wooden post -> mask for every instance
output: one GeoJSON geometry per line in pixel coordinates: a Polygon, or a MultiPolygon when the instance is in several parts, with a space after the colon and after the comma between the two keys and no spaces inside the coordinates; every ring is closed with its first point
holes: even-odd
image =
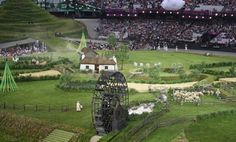
{"type": "Polygon", "coordinates": [[[38,110],[38,106],[36,104],[35,109],[36,113],[38,110]]]}

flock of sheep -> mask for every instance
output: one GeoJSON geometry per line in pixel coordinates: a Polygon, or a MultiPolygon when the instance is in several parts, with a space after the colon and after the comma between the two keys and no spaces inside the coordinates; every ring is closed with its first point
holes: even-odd
{"type": "Polygon", "coordinates": [[[178,90],[173,92],[172,96],[174,100],[174,101],[179,102],[182,106],[185,103],[193,103],[197,105],[200,105],[201,103],[201,97],[205,95],[214,95],[218,97],[219,97],[220,93],[220,90],[217,89],[216,91],[208,91],[196,92],[180,91],[178,90]]]}

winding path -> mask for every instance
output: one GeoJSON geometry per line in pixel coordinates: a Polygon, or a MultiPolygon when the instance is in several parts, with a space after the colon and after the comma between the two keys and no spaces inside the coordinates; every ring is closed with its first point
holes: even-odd
{"type": "MultiPolygon", "coordinates": [[[[134,89],[138,91],[139,92],[148,92],[149,90],[150,89],[155,90],[170,89],[170,88],[175,89],[183,89],[191,87],[196,83],[198,82],[186,82],[188,83],[184,83],[170,84],[150,84],[134,83],[128,83],[128,87],[131,89],[134,89]]],[[[236,82],[236,78],[223,78],[219,79],[219,81],[215,81],[214,83],[223,82],[236,82]]]]}
{"type": "Polygon", "coordinates": [[[93,39],[94,39],[98,38],[98,32],[95,31],[96,28],[99,27],[100,22],[101,24],[100,19],[76,19],[74,20],[79,21],[85,25],[86,25],[89,36],[90,37],[93,39]]]}
{"type": "Polygon", "coordinates": [[[188,88],[192,86],[196,83],[198,82],[188,82],[186,83],[170,84],[150,84],[134,83],[128,83],[128,87],[131,89],[134,89],[138,91],[139,92],[148,92],[149,90],[150,89],[155,90],[170,89],[170,88],[175,89],[183,89],[188,88]]]}

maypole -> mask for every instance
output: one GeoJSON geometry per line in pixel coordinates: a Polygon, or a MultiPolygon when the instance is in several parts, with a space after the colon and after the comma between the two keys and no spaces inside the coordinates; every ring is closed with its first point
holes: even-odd
{"type": "Polygon", "coordinates": [[[17,90],[17,86],[15,82],[14,77],[13,77],[7,61],[6,60],[5,67],[1,83],[0,87],[0,91],[3,93],[16,91],[17,90]]]}

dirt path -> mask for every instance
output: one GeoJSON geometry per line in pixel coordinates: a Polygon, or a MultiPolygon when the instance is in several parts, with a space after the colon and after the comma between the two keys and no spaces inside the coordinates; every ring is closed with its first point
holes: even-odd
{"type": "Polygon", "coordinates": [[[97,142],[103,137],[96,135],[94,136],[90,139],[90,142],[97,142]]]}
{"type": "Polygon", "coordinates": [[[185,83],[171,84],[149,84],[133,83],[128,83],[128,87],[131,89],[134,89],[138,91],[139,92],[148,92],[149,89],[156,90],[167,89],[171,88],[176,89],[181,89],[188,88],[192,86],[196,83],[198,82],[187,82],[189,83],[185,83]]]}
{"type": "MultiPolygon", "coordinates": [[[[155,90],[170,89],[168,88],[177,89],[183,89],[191,87],[196,83],[198,82],[188,82],[186,83],[170,84],[150,84],[134,83],[128,83],[128,87],[131,89],[134,89],[138,91],[139,92],[148,92],[149,90],[150,89],[155,90]]],[[[214,83],[225,82],[236,82],[236,78],[223,78],[219,79],[219,81],[215,81],[214,83]]]]}
{"type": "Polygon", "coordinates": [[[60,75],[62,74],[58,71],[54,70],[49,70],[47,71],[38,72],[30,73],[21,74],[18,76],[28,76],[35,77],[50,76],[55,76],[60,75]]]}
{"type": "Polygon", "coordinates": [[[236,78],[223,78],[219,79],[219,81],[224,82],[236,82],[236,78]]]}

